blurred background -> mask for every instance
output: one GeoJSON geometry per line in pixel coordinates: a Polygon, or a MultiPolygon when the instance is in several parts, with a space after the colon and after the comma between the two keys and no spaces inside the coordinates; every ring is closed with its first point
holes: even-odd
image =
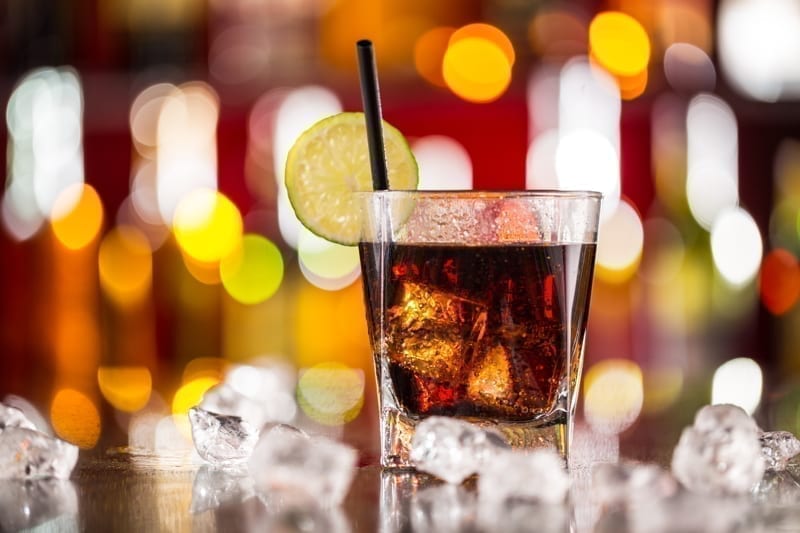
{"type": "Polygon", "coordinates": [[[323,242],[302,228],[294,217],[281,182],[286,153],[297,135],[318,119],[343,110],[361,110],[353,43],[363,37],[375,42],[385,118],[408,136],[421,168],[421,188],[587,188],[604,191],[605,200],[579,413],[583,425],[607,437],[616,454],[643,442],[675,444],[680,430],[705,402],[733,402],[756,414],[763,428],[800,430],[800,266],[800,4],[792,0],[583,0],[406,0],[4,0],[0,5],[0,99],[5,119],[0,135],[0,166],[4,173],[0,221],[0,396],[16,395],[40,409],[59,435],[89,451],[129,445],[148,450],[180,448],[186,444],[185,411],[237,365],[277,365],[293,373],[285,418],[354,443],[371,463],[377,454],[375,386],[364,318],[357,251],[323,242]]]}

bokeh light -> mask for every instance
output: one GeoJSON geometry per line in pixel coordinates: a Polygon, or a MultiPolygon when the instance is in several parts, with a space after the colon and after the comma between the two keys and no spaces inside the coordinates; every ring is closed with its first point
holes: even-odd
{"type": "Polygon", "coordinates": [[[509,59],[509,53],[504,43],[498,43],[484,35],[479,37],[470,35],[455,39],[456,32],[451,40],[443,59],[443,76],[447,85],[454,94],[469,102],[484,103],[494,101],[504,93],[511,81],[511,68],[514,62],[509,59]]]}
{"type": "Polygon", "coordinates": [[[667,81],[674,90],[692,92],[709,92],[714,90],[716,85],[716,71],[712,60],[704,50],[694,45],[687,43],[674,43],[665,51],[663,63],[665,76],[667,81]]]}
{"type": "Polygon", "coordinates": [[[557,129],[551,129],[538,135],[529,146],[526,157],[526,189],[559,189],[559,183],[556,168],[556,155],[559,143],[559,137],[557,129]]]}
{"type": "Polygon", "coordinates": [[[173,224],[176,240],[184,252],[198,261],[209,263],[217,262],[232,252],[240,245],[243,231],[243,221],[238,208],[225,196],[211,189],[198,189],[186,196],[177,207],[173,224]]]}
{"type": "Polygon", "coordinates": [[[141,366],[100,366],[97,372],[98,385],[103,396],[113,407],[123,412],[132,413],[145,407],[148,403],[152,390],[152,377],[148,368],[141,366]]]}
{"type": "Polygon", "coordinates": [[[158,139],[158,124],[162,106],[170,95],[175,94],[178,89],[175,85],[167,83],[159,83],[146,88],[139,93],[131,105],[129,116],[129,124],[132,140],[138,151],[145,155],[151,155],[157,145],[158,139]]]}
{"type": "Polygon", "coordinates": [[[93,187],[79,183],[66,188],[56,200],[53,207],[52,228],[57,239],[67,248],[71,250],[78,250],[90,244],[99,234],[104,219],[103,206],[99,196],[93,187]]]}
{"type": "Polygon", "coordinates": [[[98,255],[98,262],[100,283],[105,293],[113,302],[123,307],[133,306],[142,303],[150,292],[152,284],[152,255],[147,238],[136,228],[128,226],[118,226],[107,233],[101,242],[98,255]]]}
{"type": "Polygon", "coordinates": [[[278,289],[283,281],[284,269],[284,262],[280,251],[276,245],[264,237],[254,234],[246,234],[240,244],[233,252],[222,259],[219,266],[221,280],[228,294],[237,301],[244,304],[254,304],[262,302],[270,298],[278,289]]]}
{"type": "Polygon", "coordinates": [[[736,287],[747,284],[756,276],[762,260],[763,246],[761,235],[757,226],[751,215],[741,208],[731,208],[718,216],[711,231],[711,248],[714,265],[722,277],[730,284],[736,287]]]}
{"type": "Polygon", "coordinates": [[[358,277],[360,273],[360,264],[358,248],[351,246],[344,246],[330,242],[317,236],[303,228],[298,245],[298,258],[303,275],[311,283],[323,289],[333,291],[341,289],[353,283],[358,277]]]}
{"type": "Polygon", "coordinates": [[[205,83],[193,82],[182,85],[167,97],[161,105],[157,129],[156,170],[156,195],[158,208],[163,221],[172,222],[177,207],[184,197],[198,189],[217,189],[217,163],[216,128],[219,115],[219,99],[214,89],[205,83]]]}
{"type": "Polygon", "coordinates": [[[414,141],[411,146],[419,168],[419,179],[418,190],[467,190],[472,189],[473,183],[472,163],[468,152],[459,142],[449,136],[433,135],[420,138],[414,141]]]}
{"type": "Polygon", "coordinates": [[[800,266],[796,257],[787,250],[778,248],[770,251],[766,256],[761,266],[759,278],[760,299],[769,312],[775,315],[781,315],[792,309],[800,296],[800,266]]]}
{"type": "Polygon", "coordinates": [[[696,221],[705,229],[710,229],[716,217],[724,210],[738,205],[738,130],[735,116],[730,106],[717,97],[704,93],[693,98],[688,108],[686,121],[687,139],[687,170],[686,193],[690,210],[696,221]]]}
{"type": "Polygon", "coordinates": [[[445,26],[432,28],[421,35],[417,40],[414,47],[414,62],[416,69],[420,76],[428,82],[439,87],[446,87],[442,72],[442,66],[445,53],[455,28],[445,26]]]}
{"type": "Polygon", "coordinates": [[[54,396],[50,408],[50,418],[56,434],[63,439],[76,445],[83,449],[90,449],[95,446],[100,436],[101,428],[101,421],[98,408],[92,400],[85,394],[77,390],[69,388],[62,388],[54,396]]]}
{"type": "Polygon", "coordinates": [[[503,31],[496,27],[485,23],[472,23],[461,27],[454,31],[450,38],[450,46],[462,40],[473,38],[485,40],[490,42],[496,45],[506,58],[510,67],[514,64],[516,57],[513,45],[510,39],[503,31]]]}
{"type": "Polygon", "coordinates": [[[643,377],[640,367],[634,362],[622,359],[607,359],[592,365],[588,370],[584,379],[584,415],[588,424],[597,432],[603,434],[618,434],[631,426],[637,419],[642,409],[644,396],[643,387],[643,377]]]}
{"type": "Polygon", "coordinates": [[[612,73],[624,76],[632,76],[638,74],[647,68],[650,57],[650,42],[646,30],[638,21],[629,15],[619,12],[608,11],[601,13],[594,17],[589,28],[589,41],[592,57],[612,73]]]}
{"type": "Polygon", "coordinates": [[[756,0],[725,0],[719,3],[717,32],[719,57],[723,70],[729,82],[745,96],[767,102],[774,102],[783,98],[796,98],[800,93],[797,82],[800,77],[800,62],[796,61],[800,53],[800,34],[797,30],[800,25],[800,6],[792,0],[775,0],[768,2],[756,0]]]}
{"type": "Polygon", "coordinates": [[[536,12],[535,16],[530,20],[528,27],[528,37],[532,50],[539,55],[546,58],[564,59],[585,53],[587,49],[587,22],[579,13],[570,11],[570,4],[563,3],[554,7],[544,6],[536,12]]]}
{"type": "Polygon", "coordinates": [[[571,190],[590,190],[603,192],[602,218],[606,218],[614,212],[619,202],[620,188],[620,166],[619,155],[609,140],[598,132],[587,129],[578,129],[562,135],[555,154],[555,168],[560,188],[571,190]]]}
{"type": "Polygon", "coordinates": [[[752,359],[744,357],[730,360],[723,364],[715,371],[712,382],[712,391],[711,404],[731,404],[739,406],[750,414],[754,413],[761,400],[763,376],[760,366],[752,359]]]}
{"type": "Polygon", "coordinates": [[[629,279],[636,273],[643,250],[644,232],[642,221],[637,211],[627,200],[623,199],[612,214],[602,222],[599,229],[596,262],[598,276],[605,281],[620,282],[629,279]]]}
{"type": "Polygon", "coordinates": [[[359,369],[353,369],[336,362],[324,362],[302,371],[297,387],[297,398],[298,404],[306,416],[319,423],[326,425],[340,425],[351,421],[357,417],[360,412],[364,402],[365,380],[364,372],[359,369]]]}

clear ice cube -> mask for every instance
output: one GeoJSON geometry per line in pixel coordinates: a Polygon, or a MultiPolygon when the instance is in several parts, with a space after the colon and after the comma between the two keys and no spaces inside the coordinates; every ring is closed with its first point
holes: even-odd
{"type": "Polygon", "coordinates": [[[26,428],[17,427],[4,429],[0,434],[0,479],[26,479],[49,478],[68,479],[78,459],[78,447],[56,438],[50,437],[38,431],[26,428]]]}
{"type": "Polygon", "coordinates": [[[41,531],[78,531],[77,526],[67,529],[51,528],[43,527],[46,523],[51,522],[60,517],[75,517],[78,513],[78,500],[74,486],[71,481],[58,479],[38,479],[34,480],[6,480],[0,483],[0,531],[18,531],[31,529],[41,525],[41,531]]]}
{"type": "Polygon", "coordinates": [[[209,465],[203,465],[196,473],[193,481],[191,511],[193,513],[198,513],[219,508],[224,505],[239,503],[255,495],[254,481],[247,470],[246,466],[221,468],[209,465]]]}
{"type": "Polygon", "coordinates": [[[421,284],[407,281],[400,283],[395,296],[397,302],[388,310],[387,339],[387,349],[391,360],[420,377],[446,384],[458,383],[466,369],[474,346],[483,334],[486,321],[486,307],[481,303],[463,298],[455,294],[421,284]]]}
{"type": "Polygon", "coordinates": [[[15,408],[22,412],[26,419],[33,424],[35,429],[52,437],[54,436],[52,429],[46,420],[35,406],[29,401],[22,397],[12,394],[4,396],[2,402],[5,406],[15,408]]]}
{"type": "Polygon", "coordinates": [[[496,435],[490,434],[479,427],[459,419],[439,416],[431,416],[422,421],[417,427],[412,442],[412,447],[409,458],[418,470],[432,474],[449,483],[458,484],[471,475],[477,473],[487,461],[504,448],[498,443],[503,441],[496,435]]]}
{"type": "Polygon", "coordinates": [[[760,431],[754,420],[743,410],[736,406],[723,404],[705,406],[698,411],[693,426],[685,428],[673,453],[672,462],[672,471],[676,478],[688,489],[695,492],[713,494],[742,494],[751,490],[761,479],[765,470],[765,463],[759,438],[760,431]]]}
{"type": "Polygon", "coordinates": [[[341,503],[348,491],[354,475],[357,458],[356,450],[345,444],[320,436],[311,437],[301,431],[286,425],[279,424],[263,431],[249,461],[250,471],[255,480],[257,489],[266,492],[277,491],[298,492],[303,493],[320,502],[335,505],[341,503]]]}
{"type": "Polygon", "coordinates": [[[670,497],[678,491],[678,484],[671,474],[654,464],[644,464],[629,462],[620,463],[602,463],[595,465],[592,474],[592,497],[602,507],[625,506],[643,500],[656,500],[670,497]]]}
{"type": "Polygon", "coordinates": [[[15,407],[10,406],[0,403],[0,432],[8,428],[24,428],[32,430],[37,430],[35,424],[28,419],[23,412],[15,407]]]}
{"type": "Polygon", "coordinates": [[[790,460],[800,453],[800,440],[795,437],[791,432],[785,431],[762,432],[759,438],[761,444],[762,454],[766,463],[767,470],[779,471],[785,469],[790,460]]]}
{"type": "Polygon", "coordinates": [[[258,439],[258,429],[240,417],[215,413],[196,407],[189,410],[193,441],[198,454],[207,461],[216,465],[230,465],[245,462],[249,458],[258,439]]]}
{"type": "Polygon", "coordinates": [[[479,499],[483,505],[501,507],[510,501],[523,501],[548,504],[558,504],[563,502],[569,490],[570,482],[563,459],[552,449],[539,449],[530,451],[507,450],[494,454],[482,465],[478,482],[479,499]]]}

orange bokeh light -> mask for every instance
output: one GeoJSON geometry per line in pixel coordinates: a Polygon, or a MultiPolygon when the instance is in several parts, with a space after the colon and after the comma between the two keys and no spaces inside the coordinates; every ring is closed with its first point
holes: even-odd
{"type": "Polygon", "coordinates": [[[455,28],[449,27],[436,27],[426,32],[417,39],[414,48],[414,61],[417,71],[423,79],[436,86],[442,87],[446,86],[442,71],[442,67],[443,59],[452,35],[455,31],[455,28]]]}
{"type": "Polygon", "coordinates": [[[98,409],[94,402],[85,394],[74,389],[66,388],[58,391],[53,398],[50,409],[51,422],[56,433],[61,438],[78,446],[83,449],[90,449],[95,446],[100,436],[101,428],[101,422],[98,409]]]}
{"type": "Polygon", "coordinates": [[[787,250],[779,248],[773,250],[767,254],[762,263],[759,281],[760,296],[763,303],[770,313],[777,315],[784,314],[794,306],[800,296],[800,266],[795,256],[787,250]]]}
{"type": "Polygon", "coordinates": [[[66,189],[57,199],[53,210],[52,221],[52,228],[57,240],[70,250],[79,250],[90,244],[99,234],[103,220],[103,205],[97,192],[93,187],[81,183],[72,185],[66,189]]]}

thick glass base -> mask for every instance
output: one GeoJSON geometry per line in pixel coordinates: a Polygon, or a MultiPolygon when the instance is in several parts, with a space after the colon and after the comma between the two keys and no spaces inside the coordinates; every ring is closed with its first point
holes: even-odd
{"type": "MultiPolygon", "coordinates": [[[[568,458],[569,438],[571,431],[571,423],[566,413],[561,411],[554,414],[547,420],[515,422],[470,418],[462,418],[466,421],[499,433],[513,449],[540,449],[547,448],[555,450],[562,458],[566,467],[568,458]]],[[[409,456],[416,427],[423,419],[409,416],[391,407],[384,407],[381,414],[381,425],[383,433],[381,437],[381,463],[383,467],[396,469],[413,468],[409,456]]]]}

